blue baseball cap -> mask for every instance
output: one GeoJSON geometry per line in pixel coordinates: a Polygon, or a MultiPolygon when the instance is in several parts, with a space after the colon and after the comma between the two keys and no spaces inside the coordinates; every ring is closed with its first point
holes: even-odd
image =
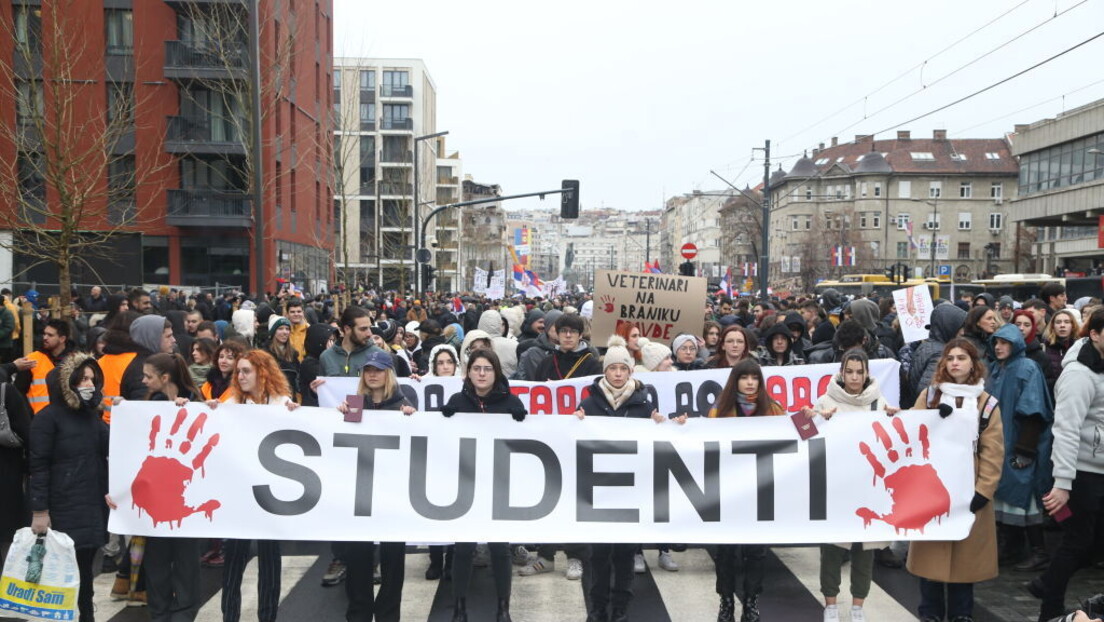
{"type": "Polygon", "coordinates": [[[370,353],[362,366],[362,372],[364,368],[371,367],[382,370],[392,370],[394,367],[393,361],[391,355],[382,351],[374,351],[370,353]]]}

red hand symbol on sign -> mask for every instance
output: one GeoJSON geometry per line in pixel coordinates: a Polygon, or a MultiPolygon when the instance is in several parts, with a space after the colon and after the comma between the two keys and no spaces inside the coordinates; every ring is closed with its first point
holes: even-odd
{"type": "Polygon", "coordinates": [[[919,425],[917,440],[922,450],[921,456],[915,457],[913,451],[915,443],[911,442],[902,419],[894,418],[892,426],[900,442],[904,447],[904,457],[900,453],[897,444],[880,422],[873,423],[872,428],[882,447],[882,451],[889,464],[888,470],[875,454],[874,450],[864,441],[859,444],[860,451],[867,459],[874,471],[874,486],[880,478],[892,501],[892,508],[889,514],[881,515],[866,507],[858,509],[856,513],[864,522],[864,526],[869,526],[873,520],[880,520],[893,526],[898,533],[912,529],[922,532],[931,521],[950,514],[950,496],[934,467],[928,462],[930,445],[927,425],[919,425]]]}
{"type": "Polygon", "coordinates": [[[613,313],[615,308],[615,299],[609,295],[605,295],[601,297],[600,301],[602,304],[601,308],[603,312],[608,313],[613,313]]]}
{"type": "Polygon", "coordinates": [[[201,434],[208,417],[206,413],[199,414],[187,429],[183,437],[179,434],[188,415],[187,410],[181,408],[176,415],[173,425],[163,443],[158,443],[162,421],[160,414],[155,416],[151,424],[149,439],[148,455],[131,485],[133,504],[139,511],[148,513],[155,526],[163,522],[180,524],[185,517],[202,511],[211,520],[214,511],[222,506],[218,500],[210,500],[195,507],[187,506],[183,495],[198,469],[204,477],[204,463],[219,441],[219,434],[212,435],[202,447],[195,441],[201,434]]]}

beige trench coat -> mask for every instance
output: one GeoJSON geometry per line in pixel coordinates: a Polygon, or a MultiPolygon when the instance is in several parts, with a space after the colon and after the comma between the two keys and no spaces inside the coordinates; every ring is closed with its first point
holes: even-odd
{"type": "MultiPolygon", "coordinates": [[[[995,578],[998,574],[996,523],[992,501],[998,485],[1004,460],[1004,440],[999,407],[992,412],[985,430],[980,436],[974,460],[975,476],[975,491],[991,501],[975,515],[975,521],[966,539],[959,541],[913,541],[909,548],[907,567],[912,574],[929,580],[950,583],[973,583],[995,578]]],[[[927,408],[927,389],[918,396],[914,409],[927,408]]],[[[979,416],[990,396],[985,391],[978,397],[977,406],[979,416]]]]}

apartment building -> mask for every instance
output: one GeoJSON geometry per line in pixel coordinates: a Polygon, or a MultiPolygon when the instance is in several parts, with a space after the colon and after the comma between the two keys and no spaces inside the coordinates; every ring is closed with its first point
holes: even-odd
{"type": "Polygon", "coordinates": [[[1025,125],[1016,125],[1012,149],[1020,159],[1018,193],[1008,208],[1011,220],[1020,225],[1039,228],[1033,254],[1038,257],[1037,272],[1073,276],[1104,273],[1104,212],[1104,100],[1099,100],[1051,118],[1025,125]]]}
{"type": "MultiPolygon", "coordinates": [[[[0,211],[25,215],[27,229],[58,230],[65,203],[74,191],[88,192],[79,217],[83,236],[88,240],[109,235],[115,269],[94,271],[74,261],[74,282],[139,285],[232,286],[255,292],[258,280],[271,292],[281,277],[318,292],[330,281],[333,225],[330,132],[332,32],[332,0],[304,3],[261,0],[258,40],[251,40],[248,26],[251,3],[190,0],[39,3],[13,0],[2,19],[11,20],[0,32],[0,63],[6,71],[0,95],[0,160],[17,163],[19,200],[0,195],[0,211]],[[260,83],[253,81],[250,71],[254,51],[260,55],[260,83]],[[253,98],[259,99],[260,125],[254,133],[253,98]],[[58,167],[72,168],[67,182],[50,172],[58,167]],[[63,144],[51,144],[49,137],[61,129],[63,144]],[[79,76],[80,80],[56,80],[59,75],[79,76]]],[[[16,281],[36,281],[49,293],[59,276],[50,266],[28,269],[34,259],[20,254],[17,243],[11,262],[16,281]]],[[[5,234],[19,239],[21,228],[5,234]]]]}
{"type": "MultiPolygon", "coordinates": [[[[415,238],[416,220],[424,218],[437,199],[439,159],[450,159],[436,133],[436,87],[423,61],[416,59],[380,59],[335,57],[332,95],[334,144],[338,188],[334,209],[342,226],[335,262],[344,279],[373,287],[404,290],[414,287],[414,253],[420,241],[415,238]]],[[[432,223],[426,237],[428,242],[434,232],[432,223]]],[[[453,255],[446,251],[445,257],[452,261],[453,255]]],[[[456,184],[444,184],[454,189],[456,184]]]]}
{"type": "Polygon", "coordinates": [[[850,273],[878,273],[898,262],[911,266],[915,274],[952,276],[957,280],[971,280],[995,274],[1030,270],[1030,243],[1022,243],[1032,233],[1010,221],[1008,200],[1016,196],[1019,168],[1006,138],[950,139],[944,130],[935,130],[930,138],[913,138],[909,131],[899,131],[894,139],[875,140],[872,136],[856,136],[855,142],[840,144],[836,139],[795,162],[789,171],[776,171],[770,178],[772,201],[770,232],[771,279],[793,279],[796,287],[808,290],[819,279],[850,273]],[[848,254],[844,267],[834,265],[832,251],[835,247],[855,248],[853,265],[848,254]]]}

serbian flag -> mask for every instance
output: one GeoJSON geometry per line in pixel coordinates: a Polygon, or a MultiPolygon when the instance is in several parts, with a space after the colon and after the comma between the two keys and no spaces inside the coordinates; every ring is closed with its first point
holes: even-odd
{"type": "Polygon", "coordinates": [[[730,298],[733,296],[732,279],[732,274],[731,267],[728,267],[724,276],[720,284],[720,288],[719,292],[723,292],[726,296],[730,298]]]}
{"type": "Polygon", "coordinates": [[[838,267],[849,266],[856,266],[855,246],[834,246],[832,252],[832,257],[833,265],[838,267]]]}
{"type": "Polygon", "coordinates": [[[517,263],[513,263],[513,280],[520,282],[522,281],[525,274],[525,271],[521,265],[517,263]]]}
{"type": "Polygon", "coordinates": [[[466,309],[462,301],[459,297],[453,297],[451,301],[451,311],[455,314],[460,314],[465,313],[466,309]]]}

